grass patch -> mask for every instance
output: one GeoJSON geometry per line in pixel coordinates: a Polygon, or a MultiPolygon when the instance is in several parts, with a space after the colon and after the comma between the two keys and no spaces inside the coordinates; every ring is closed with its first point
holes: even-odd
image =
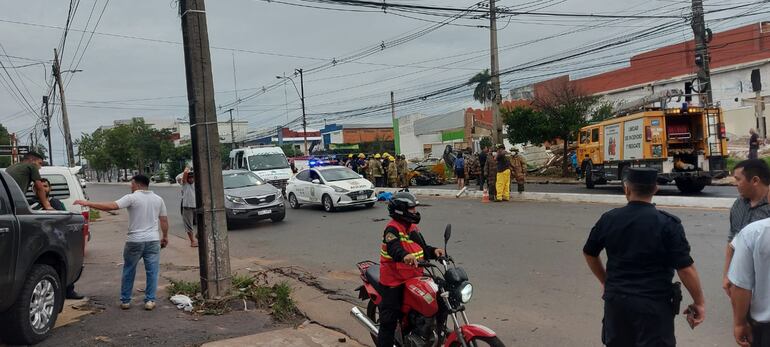
{"type": "Polygon", "coordinates": [[[193,299],[194,305],[193,313],[207,315],[220,315],[228,312],[231,308],[230,302],[235,300],[239,302],[243,300],[253,302],[257,308],[269,311],[276,321],[283,322],[291,321],[301,316],[291,296],[292,288],[286,281],[271,285],[267,281],[267,272],[259,272],[252,275],[232,274],[232,292],[230,297],[219,300],[203,300],[200,283],[180,280],[169,279],[170,284],[167,289],[169,295],[183,294],[193,299]]]}
{"type": "Polygon", "coordinates": [[[170,284],[167,290],[170,296],[180,294],[185,295],[191,298],[195,298],[196,296],[200,295],[201,291],[201,287],[200,282],[193,282],[181,280],[176,280],[170,279],[170,284]]]}
{"type": "Polygon", "coordinates": [[[95,209],[89,209],[89,221],[95,221],[101,218],[100,211],[95,209]]]}

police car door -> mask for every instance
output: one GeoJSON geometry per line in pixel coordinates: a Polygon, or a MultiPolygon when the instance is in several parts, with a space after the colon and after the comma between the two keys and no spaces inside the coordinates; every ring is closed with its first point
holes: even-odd
{"type": "Polygon", "coordinates": [[[294,188],[294,192],[298,199],[299,200],[304,202],[308,201],[307,197],[308,196],[308,191],[310,183],[309,174],[309,170],[300,171],[295,177],[294,180],[295,187],[294,188]]]}
{"type": "Polygon", "coordinates": [[[319,203],[320,202],[324,187],[322,178],[319,173],[315,170],[310,170],[310,182],[308,188],[308,195],[307,197],[308,201],[319,203]],[[314,184],[313,181],[319,182],[314,184]]]}

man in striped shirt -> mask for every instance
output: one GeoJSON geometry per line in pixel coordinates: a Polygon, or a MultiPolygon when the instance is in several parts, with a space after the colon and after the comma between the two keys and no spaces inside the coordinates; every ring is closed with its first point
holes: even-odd
{"type": "Polygon", "coordinates": [[[731,209],[730,214],[730,231],[728,237],[728,243],[726,247],[726,258],[723,275],[723,288],[729,297],[732,285],[729,280],[727,274],[733,256],[734,250],[730,243],[733,239],[744,227],[753,222],[770,217],[770,204],[768,204],[768,196],[770,181],[770,169],[765,161],[758,159],[748,159],[737,164],[734,170],[734,177],[736,181],[736,185],[739,195],[731,209]]]}

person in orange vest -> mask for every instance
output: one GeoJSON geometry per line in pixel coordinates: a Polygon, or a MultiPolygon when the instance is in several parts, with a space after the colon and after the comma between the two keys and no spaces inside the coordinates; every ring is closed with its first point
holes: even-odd
{"type": "Polygon", "coordinates": [[[402,297],[404,289],[403,283],[411,278],[423,276],[423,270],[418,265],[421,260],[439,258],[445,255],[445,250],[427,245],[417,226],[421,218],[420,214],[415,210],[419,203],[414,195],[408,192],[399,192],[394,194],[388,205],[389,214],[392,219],[387,225],[383,234],[382,244],[380,254],[380,283],[382,288],[380,292],[382,299],[379,305],[379,317],[380,323],[377,346],[394,346],[394,336],[398,321],[402,318],[402,297]]]}

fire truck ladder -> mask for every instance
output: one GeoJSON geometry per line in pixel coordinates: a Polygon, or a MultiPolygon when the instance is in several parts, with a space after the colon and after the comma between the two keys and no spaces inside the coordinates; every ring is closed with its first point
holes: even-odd
{"type": "Polygon", "coordinates": [[[708,135],[709,155],[722,155],[722,142],[720,139],[720,126],[719,122],[721,111],[718,109],[709,109],[705,109],[708,129],[708,135]]]}

